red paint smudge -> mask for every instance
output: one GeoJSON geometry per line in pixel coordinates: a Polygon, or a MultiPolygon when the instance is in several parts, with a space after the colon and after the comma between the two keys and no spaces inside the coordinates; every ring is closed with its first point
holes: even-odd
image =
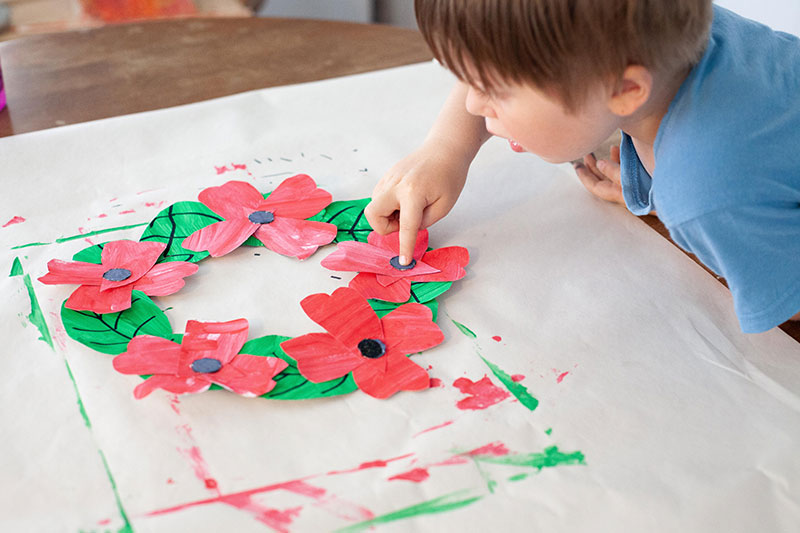
{"type": "Polygon", "coordinates": [[[114,202],[118,200],[118,197],[115,197],[109,200],[110,204],[112,202],[114,202]]]}
{"type": "Polygon", "coordinates": [[[135,210],[133,209],[129,209],[127,210],[122,211],[118,214],[128,214],[135,213],[135,210]]]}
{"type": "Polygon", "coordinates": [[[215,166],[216,174],[219,175],[223,174],[226,172],[230,171],[232,169],[229,169],[225,166],[219,167],[215,166]]]}
{"type": "Polygon", "coordinates": [[[440,387],[444,387],[444,385],[441,379],[437,378],[431,378],[430,380],[429,387],[431,388],[440,387]]]}
{"type": "Polygon", "coordinates": [[[464,455],[473,456],[484,456],[488,455],[495,456],[504,456],[509,454],[510,452],[504,444],[500,442],[494,442],[465,453],[464,455]]]}
{"type": "Polygon", "coordinates": [[[433,464],[429,466],[444,466],[464,464],[470,462],[466,458],[459,456],[454,456],[444,461],[433,464]]]}
{"type": "MultiPolygon", "coordinates": [[[[178,396],[177,394],[170,398],[170,405],[172,409],[175,413],[179,415],[181,414],[178,405],[180,405],[180,401],[178,396]]],[[[187,430],[187,434],[189,433],[187,430]]]]}
{"type": "MultiPolygon", "coordinates": [[[[200,450],[197,446],[193,446],[188,449],[178,449],[179,452],[189,459],[192,467],[197,478],[201,480],[209,490],[215,490],[219,495],[220,493],[215,480],[209,474],[209,470],[200,450]],[[208,482],[213,480],[213,485],[208,482]]],[[[187,435],[190,433],[187,430],[187,435]]]]}
{"type": "Polygon", "coordinates": [[[512,381],[517,382],[519,382],[525,379],[525,375],[521,374],[515,374],[511,376],[512,381]]]}
{"type": "Polygon", "coordinates": [[[218,484],[216,480],[211,478],[208,478],[204,480],[204,481],[206,488],[211,489],[216,489],[218,488],[218,484]]]}
{"type": "Polygon", "coordinates": [[[569,373],[570,372],[566,371],[562,373],[557,377],[557,383],[559,383],[560,384],[563,380],[569,373]]]}
{"type": "Polygon", "coordinates": [[[507,391],[498,387],[492,383],[488,376],[483,376],[485,377],[476,382],[464,377],[456,379],[452,384],[463,393],[469,396],[458,401],[456,407],[462,410],[480,410],[485,409],[502,401],[510,396],[507,391]]]}
{"type": "Polygon", "coordinates": [[[417,433],[411,438],[416,437],[422,434],[442,428],[450,425],[455,421],[451,420],[438,425],[428,428],[417,433]]]}
{"type": "Polygon", "coordinates": [[[234,494],[236,495],[225,496],[220,499],[221,502],[243,511],[250,513],[255,519],[280,533],[289,533],[288,527],[299,514],[303,507],[295,507],[284,510],[279,510],[270,508],[253,501],[251,495],[234,494]]]}
{"type": "Polygon", "coordinates": [[[66,349],[67,345],[67,341],[68,335],[65,329],[61,324],[60,318],[58,313],[52,311],[48,314],[53,318],[54,329],[55,333],[54,332],[53,338],[61,349],[66,349]]]}
{"type": "Polygon", "coordinates": [[[83,240],[88,243],[88,244],[93,246],[95,244],[92,240],[88,238],[84,238],[83,240]]]}
{"type": "Polygon", "coordinates": [[[401,480],[417,482],[418,483],[426,480],[431,476],[426,468],[416,468],[409,471],[390,477],[388,481],[397,480],[401,480]]]}
{"type": "Polygon", "coordinates": [[[12,218],[1,227],[4,228],[12,225],[17,224],[24,222],[25,222],[26,219],[22,217],[18,216],[15,216],[12,218]]]}
{"type": "Polygon", "coordinates": [[[98,215],[97,214],[97,218],[106,218],[108,215],[104,213],[102,213],[98,215]]]}
{"type": "Polygon", "coordinates": [[[234,164],[232,163],[233,170],[247,170],[247,168],[246,164],[234,164]]]}
{"type": "Polygon", "coordinates": [[[145,205],[147,207],[152,207],[156,206],[156,202],[146,202],[145,205]]]}
{"type": "Polygon", "coordinates": [[[491,338],[497,342],[501,342],[503,337],[495,335],[497,336],[494,336],[491,338]]]}
{"type": "Polygon", "coordinates": [[[173,479],[172,478],[168,478],[166,483],[171,485],[175,483],[173,479]]]}
{"type": "Polygon", "coordinates": [[[328,473],[325,475],[334,475],[357,472],[362,470],[379,467],[384,467],[391,462],[407,458],[413,456],[413,453],[409,453],[404,455],[385,460],[378,460],[361,463],[358,467],[350,469],[326,472],[328,473]]]}
{"type": "Polygon", "coordinates": [[[97,522],[98,525],[106,525],[110,523],[111,521],[110,517],[97,522]]]}
{"type": "Polygon", "coordinates": [[[370,510],[357,504],[341,499],[333,495],[329,495],[324,498],[317,501],[314,505],[342,519],[353,522],[358,522],[374,518],[375,514],[370,510]]]}

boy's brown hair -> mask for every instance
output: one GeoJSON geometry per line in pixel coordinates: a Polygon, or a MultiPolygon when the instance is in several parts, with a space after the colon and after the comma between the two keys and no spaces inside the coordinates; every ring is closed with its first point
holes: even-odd
{"type": "Polygon", "coordinates": [[[594,82],[614,83],[629,65],[640,65],[655,71],[673,72],[688,68],[698,61],[705,49],[712,16],[712,0],[415,0],[416,17],[421,31],[436,58],[463,81],[489,89],[498,81],[532,84],[539,89],[553,92],[569,110],[577,110],[594,82]]]}

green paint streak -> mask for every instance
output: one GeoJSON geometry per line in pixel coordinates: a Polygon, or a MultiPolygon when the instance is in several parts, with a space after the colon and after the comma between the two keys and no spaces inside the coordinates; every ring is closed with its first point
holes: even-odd
{"type": "Polygon", "coordinates": [[[83,404],[81,395],[80,394],[70,366],[66,358],[64,360],[68,373],[70,379],[73,385],[75,392],[78,406],[82,417],[87,428],[91,429],[92,427],[90,419],[89,419],[83,404]]]}
{"type": "Polygon", "coordinates": [[[15,246],[10,249],[13,250],[20,249],[24,248],[38,246],[42,246],[51,244],[53,243],[41,242],[35,242],[31,243],[15,246]]]}
{"type": "Polygon", "coordinates": [[[548,435],[551,435],[553,430],[551,429],[553,428],[549,428],[544,432],[548,435]]]}
{"type": "Polygon", "coordinates": [[[512,466],[522,466],[535,468],[538,470],[548,467],[554,467],[560,465],[585,464],[585,458],[582,452],[578,451],[570,453],[565,453],[558,450],[557,446],[553,446],[545,449],[543,453],[515,454],[503,456],[475,456],[476,460],[487,463],[500,464],[512,466]]]}
{"type": "Polygon", "coordinates": [[[148,225],[150,223],[146,222],[145,223],[141,223],[123,226],[104,229],[82,234],[66,237],[56,239],[55,243],[61,243],[83,238],[85,238],[105,233],[129,229],[148,225]]]}
{"type": "Polygon", "coordinates": [[[24,273],[19,257],[15,257],[12,266],[9,277],[13,277],[23,275],[24,273]]]}
{"type": "MultiPolygon", "coordinates": [[[[33,288],[29,273],[24,275],[23,280],[28,292],[31,306],[31,312],[26,318],[38,329],[41,335],[38,339],[45,342],[54,350],[55,350],[51,336],[37,297],[33,288]]],[[[22,275],[21,271],[18,275],[22,275]]]]}
{"type": "Polygon", "coordinates": [[[511,393],[517,398],[519,402],[531,411],[537,408],[539,403],[538,399],[531,395],[528,391],[526,387],[512,380],[511,376],[479,354],[481,358],[494,374],[511,393]]]}
{"type": "Polygon", "coordinates": [[[530,475],[526,473],[520,473],[522,474],[517,474],[508,478],[508,480],[513,482],[520,481],[525,479],[530,475]]]}
{"type": "Polygon", "coordinates": [[[362,531],[376,525],[407,519],[422,515],[431,514],[436,514],[455,510],[469,505],[481,499],[481,496],[459,499],[467,491],[458,491],[440,497],[417,504],[362,522],[355,524],[337,531],[340,533],[345,533],[362,531]]]}
{"type": "Polygon", "coordinates": [[[473,339],[477,338],[477,335],[471,330],[466,326],[456,321],[451,318],[451,320],[454,324],[461,332],[462,333],[468,337],[473,339]]]}
{"type": "Polygon", "coordinates": [[[494,489],[497,484],[481,466],[479,462],[473,457],[471,457],[479,473],[486,484],[489,491],[492,495],[494,493],[494,489]]]}
{"type": "Polygon", "coordinates": [[[100,455],[108,478],[112,488],[118,509],[125,524],[118,531],[118,533],[133,533],[133,529],[121,501],[113,475],[112,475],[104,454],[98,447],[98,452],[100,455]]]}

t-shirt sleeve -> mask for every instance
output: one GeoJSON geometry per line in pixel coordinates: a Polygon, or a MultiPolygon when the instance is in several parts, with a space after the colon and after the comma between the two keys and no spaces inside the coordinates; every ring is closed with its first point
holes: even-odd
{"type": "Polygon", "coordinates": [[[671,228],[671,235],[678,244],[694,254],[707,266],[726,279],[732,294],[736,313],[744,333],[760,333],[778,325],[800,312],[800,205],[792,202],[771,205],[726,207],[694,218],[671,228]]]}

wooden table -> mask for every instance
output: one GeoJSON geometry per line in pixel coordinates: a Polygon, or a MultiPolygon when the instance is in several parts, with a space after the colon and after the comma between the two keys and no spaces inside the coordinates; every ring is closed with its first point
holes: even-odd
{"type": "MultiPolygon", "coordinates": [[[[433,58],[418,32],[393,27],[297,19],[251,18],[165,20],[104,27],[90,30],[32,36],[0,44],[0,60],[6,85],[8,108],[0,112],[0,137],[104,118],[186,104],[261,88],[313,81],[420,62],[433,58]]],[[[644,221],[669,240],[668,232],[655,216],[645,216],[644,221]]],[[[800,343],[800,321],[780,326],[800,343]]]]}

